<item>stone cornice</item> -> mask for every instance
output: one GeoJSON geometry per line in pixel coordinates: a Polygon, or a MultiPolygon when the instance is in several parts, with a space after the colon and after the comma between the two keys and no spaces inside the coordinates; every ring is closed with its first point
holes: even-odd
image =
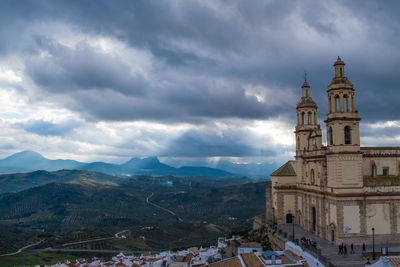
{"type": "MultiPolygon", "coordinates": [[[[400,198],[400,192],[372,192],[350,193],[337,193],[326,191],[322,191],[314,189],[297,187],[299,186],[296,185],[277,185],[279,186],[274,186],[274,189],[281,190],[294,190],[302,192],[312,193],[320,195],[322,197],[330,196],[333,197],[344,197],[342,198],[349,197],[360,197],[358,198],[374,197],[399,196],[400,198]]],[[[363,187],[348,187],[344,188],[336,187],[338,188],[332,187],[327,187],[325,188],[338,189],[360,189],[363,187]]],[[[367,201],[382,201],[382,199],[371,199],[367,201]]],[[[341,200],[344,201],[346,200],[341,200]]],[[[355,200],[350,200],[353,201],[355,200]]]]}
{"type": "Polygon", "coordinates": [[[334,121],[359,121],[362,119],[358,117],[354,118],[342,117],[335,117],[337,118],[332,118],[324,120],[325,123],[328,123],[334,121]]]}

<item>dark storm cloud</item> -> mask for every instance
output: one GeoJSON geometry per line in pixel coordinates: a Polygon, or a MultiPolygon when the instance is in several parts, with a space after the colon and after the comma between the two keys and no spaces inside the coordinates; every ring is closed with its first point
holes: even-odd
{"type": "Polygon", "coordinates": [[[375,124],[374,126],[368,125],[361,125],[360,130],[361,131],[363,136],[366,137],[371,137],[378,136],[382,138],[391,138],[393,143],[397,140],[393,138],[400,135],[400,125],[387,125],[375,124]]]}
{"type": "Polygon", "coordinates": [[[29,54],[26,64],[29,77],[41,88],[51,93],[60,94],[71,100],[60,103],[94,120],[138,120],[198,122],[214,118],[231,118],[267,119],[282,114],[286,116],[294,113],[295,101],[287,102],[269,90],[266,97],[277,105],[257,101],[255,96],[246,94],[245,88],[247,84],[261,85],[299,96],[303,73],[306,69],[312,88],[312,94],[320,108],[320,118],[326,113],[326,88],[333,74],[332,64],[337,55],[341,55],[346,63],[347,74],[356,87],[356,105],[364,121],[395,119],[400,112],[398,91],[400,80],[398,73],[400,59],[396,52],[399,45],[399,20],[396,12],[398,3],[394,2],[384,4],[380,1],[327,3],[320,1],[254,1],[250,4],[246,1],[43,1],[1,1],[0,6],[0,29],[1,33],[0,52],[29,54]],[[67,47],[54,40],[47,31],[31,33],[29,26],[38,23],[50,25],[55,22],[70,25],[76,31],[91,35],[116,38],[131,48],[148,52],[153,58],[155,68],[150,71],[148,78],[130,71],[128,65],[120,58],[97,51],[83,41],[75,48],[67,47]],[[353,24],[346,28],[339,22],[354,16],[353,24]],[[49,52],[50,58],[38,57],[39,51],[49,52]]]}
{"type": "Polygon", "coordinates": [[[97,120],[142,120],[172,122],[181,122],[202,123],[211,118],[229,118],[233,117],[255,119],[264,119],[274,115],[281,115],[277,108],[269,107],[252,96],[246,96],[243,88],[238,88],[233,85],[226,90],[222,87],[214,86],[212,91],[206,88],[199,90],[204,86],[199,86],[196,88],[184,88],[181,84],[179,88],[167,88],[167,92],[160,91],[150,92],[145,98],[139,97],[131,97],[111,90],[80,92],[74,94],[75,101],[70,108],[80,112],[89,118],[93,118],[97,120]]]}
{"type": "Polygon", "coordinates": [[[76,121],[67,121],[58,123],[54,123],[46,121],[38,120],[32,120],[25,123],[19,123],[14,126],[16,126],[23,129],[28,132],[34,133],[38,135],[45,136],[64,136],[70,134],[73,130],[79,126],[80,126],[80,123],[76,121]]]}
{"type": "Polygon", "coordinates": [[[83,42],[79,43],[75,49],[71,49],[46,38],[40,37],[36,37],[38,50],[44,50],[49,54],[45,57],[35,57],[27,62],[27,74],[32,77],[37,84],[55,93],[67,93],[71,91],[98,89],[112,89],[127,95],[143,95],[145,83],[144,78],[139,75],[131,75],[129,66],[125,64],[118,58],[103,53],[99,53],[90,48],[87,44],[83,42]]]}

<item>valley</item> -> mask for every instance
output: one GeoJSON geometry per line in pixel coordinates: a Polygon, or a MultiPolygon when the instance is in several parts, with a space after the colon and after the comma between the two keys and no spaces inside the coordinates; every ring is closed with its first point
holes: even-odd
{"type": "Polygon", "coordinates": [[[101,250],[155,251],[213,244],[218,236],[223,236],[233,231],[251,228],[251,218],[264,212],[264,193],[266,182],[253,183],[251,179],[243,178],[178,177],[172,176],[136,176],[129,178],[122,178],[94,172],[73,170],[62,170],[57,172],[37,171],[32,173],[5,175],[0,176],[1,193],[0,198],[0,254],[16,252],[21,247],[41,241],[34,249],[101,250]]]}

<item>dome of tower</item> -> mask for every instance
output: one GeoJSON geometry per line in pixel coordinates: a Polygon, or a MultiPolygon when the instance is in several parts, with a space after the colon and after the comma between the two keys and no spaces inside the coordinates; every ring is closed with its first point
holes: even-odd
{"type": "Polygon", "coordinates": [[[336,61],[335,61],[333,65],[335,69],[335,75],[332,80],[328,87],[328,91],[329,90],[333,88],[344,88],[353,89],[353,85],[347,78],[344,74],[344,68],[345,64],[339,56],[338,57],[336,61]]]}
{"type": "Polygon", "coordinates": [[[300,107],[317,107],[316,103],[313,101],[310,95],[310,86],[306,79],[307,78],[305,78],[303,83],[301,87],[302,87],[302,96],[300,100],[297,105],[298,109],[300,107]]]}
{"type": "Polygon", "coordinates": [[[301,97],[301,98],[297,104],[296,108],[303,107],[313,107],[317,108],[317,104],[315,103],[311,97],[301,97]]]}

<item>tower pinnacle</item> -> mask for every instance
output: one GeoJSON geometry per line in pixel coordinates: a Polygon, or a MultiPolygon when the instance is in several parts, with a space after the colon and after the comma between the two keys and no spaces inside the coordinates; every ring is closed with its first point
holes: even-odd
{"type": "Polygon", "coordinates": [[[302,97],[309,97],[310,95],[310,87],[306,79],[306,75],[302,86],[302,97]]]}
{"type": "Polygon", "coordinates": [[[339,56],[338,57],[335,63],[334,62],[335,74],[335,78],[343,78],[344,76],[344,65],[345,65],[344,63],[339,56]]]}

